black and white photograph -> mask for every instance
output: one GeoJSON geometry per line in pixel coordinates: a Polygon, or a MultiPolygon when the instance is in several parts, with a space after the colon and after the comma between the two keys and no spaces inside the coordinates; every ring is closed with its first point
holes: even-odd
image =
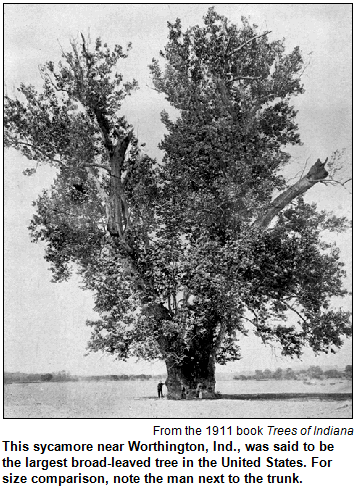
{"type": "Polygon", "coordinates": [[[4,4],[4,419],[352,419],[352,4],[23,4],[4,4]]]}

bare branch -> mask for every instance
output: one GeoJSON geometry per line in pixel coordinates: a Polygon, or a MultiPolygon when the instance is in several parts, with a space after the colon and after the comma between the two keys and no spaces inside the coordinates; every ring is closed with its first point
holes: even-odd
{"type": "Polygon", "coordinates": [[[81,33],[81,37],[83,42],[83,52],[85,56],[86,60],[86,62],[88,61],[87,57],[88,58],[86,47],[86,43],[85,38],[83,34],[84,33],[81,33]]]}
{"type": "Polygon", "coordinates": [[[252,321],[252,320],[247,317],[242,316],[241,318],[248,321],[249,322],[254,326],[257,328],[258,328],[258,324],[252,321]]]}
{"type": "Polygon", "coordinates": [[[278,298],[279,299],[275,299],[280,302],[284,305],[289,309],[299,316],[304,323],[308,322],[307,321],[297,310],[288,303],[284,301],[283,300],[278,298]]]}
{"type": "Polygon", "coordinates": [[[89,164],[83,164],[84,167],[94,167],[101,168],[105,170],[109,173],[111,173],[111,170],[109,166],[103,164],[91,163],[89,164]]]}
{"type": "Polygon", "coordinates": [[[253,37],[241,45],[236,48],[236,49],[231,52],[231,54],[233,54],[239,51],[248,44],[252,42],[254,40],[262,37],[266,35],[267,35],[273,31],[266,31],[266,32],[260,35],[257,35],[253,37]]]}
{"type": "Polygon", "coordinates": [[[57,41],[59,45],[61,50],[62,56],[65,56],[65,53],[63,48],[58,38],[57,37],[57,41]]]}
{"type": "Polygon", "coordinates": [[[310,160],[310,156],[306,159],[304,167],[301,173],[301,177],[299,178],[302,178],[304,174],[305,170],[309,160],[310,160]]]}
{"type": "Polygon", "coordinates": [[[233,80],[234,82],[240,80],[258,80],[262,78],[261,76],[257,77],[241,76],[235,78],[234,76],[233,80]]]}
{"type": "MultiPolygon", "coordinates": [[[[339,181],[335,179],[331,178],[332,179],[328,179],[322,182],[323,183],[326,185],[330,184],[334,186],[340,185],[344,187],[345,187],[346,190],[349,190],[346,188],[346,184],[354,179],[350,178],[343,182],[339,181]]],[[[352,193],[348,191],[351,195],[352,193]]]]}
{"type": "Polygon", "coordinates": [[[159,93],[161,92],[155,88],[150,86],[146,83],[146,86],[151,89],[159,93]]]}

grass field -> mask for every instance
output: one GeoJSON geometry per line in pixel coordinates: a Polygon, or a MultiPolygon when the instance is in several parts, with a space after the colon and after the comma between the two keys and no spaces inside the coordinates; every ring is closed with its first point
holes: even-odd
{"type": "Polygon", "coordinates": [[[301,381],[240,381],[234,380],[217,382],[217,389],[223,396],[218,400],[187,400],[177,401],[156,398],[156,381],[86,382],[38,383],[11,384],[5,385],[4,396],[4,418],[11,418],[352,418],[351,385],[350,381],[337,379],[305,383],[301,381]]]}

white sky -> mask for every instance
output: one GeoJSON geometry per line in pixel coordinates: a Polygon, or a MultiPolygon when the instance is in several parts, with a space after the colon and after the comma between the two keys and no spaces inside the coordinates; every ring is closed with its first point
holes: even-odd
{"type": "MultiPolygon", "coordinates": [[[[49,186],[54,178],[52,169],[44,167],[33,177],[23,177],[22,172],[28,162],[13,150],[7,150],[5,157],[5,370],[13,371],[50,372],[65,369],[77,374],[96,373],[162,372],[164,368],[160,362],[149,366],[141,362],[120,363],[99,355],[83,356],[90,333],[84,320],[95,318],[91,293],[80,290],[76,278],[65,284],[52,284],[47,262],[43,260],[43,248],[30,242],[27,227],[33,212],[31,205],[41,190],[49,186]]],[[[41,83],[37,65],[49,60],[56,61],[60,58],[60,44],[66,49],[70,38],[89,32],[92,39],[99,36],[110,45],[132,42],[133,48],[122,69],[128,78],[136,77],[141,88],[125,105],[125,112],[151,156],[161,156],[156,146],[162,137],[164,129],[159,118],[160,111],[167,106],[163,98],[153,90],[147,66],[165,45],[167,37],[166,22],[181,17],[184,28],[199,23],[210,5],[87,5],[9,5],[5,5],[5,74],[6,88],[9,93],[21,82],[37,85],[41,83]]],[[[263,30],[271,30],[273,39],[285,37],[288,50],[298,44],[310,64],[303,77],[306,93],[296,100],[301,137],[305,145],[292,151],[293,163],[287,174],[293,176],[303,168],[306,159],[324,158],[336,149],[351,148],[351,5],[250,5],[234,5],[218,4],[216,10],[238,24],[241,16],[247,16],[263,30]]],[[[283,359],[253,337],[242,341],[243,359],[235,364],[217,369],[221,372],[251,369],[297,366],[301,363],[283,359]]],[[[351,196],[346,190],[318,184],[307,194],[308,199],[319,202],[321,207],[351,217],[351,196]]],[[[305,354],[304,362],[325,365],[344,365],[351,362],[351,341],[347,342],[336,356],[320,356],[316,359],[310,351],[305,354]]],[[[351,235],[333,236],[341,248],[347,269],[351,271],[351,235]]],[[[351,288],[351,272],[346,284],[351,288]]]]}

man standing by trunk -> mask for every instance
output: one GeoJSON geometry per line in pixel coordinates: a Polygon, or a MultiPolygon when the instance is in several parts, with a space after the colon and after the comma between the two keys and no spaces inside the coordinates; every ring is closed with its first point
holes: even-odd
{"type": "Polygon", "coordinates": [[[163,387],[164,383],[161,381],[160,381],[157,386],[158,399],[159,398],[163,397],[163,387]]]}

